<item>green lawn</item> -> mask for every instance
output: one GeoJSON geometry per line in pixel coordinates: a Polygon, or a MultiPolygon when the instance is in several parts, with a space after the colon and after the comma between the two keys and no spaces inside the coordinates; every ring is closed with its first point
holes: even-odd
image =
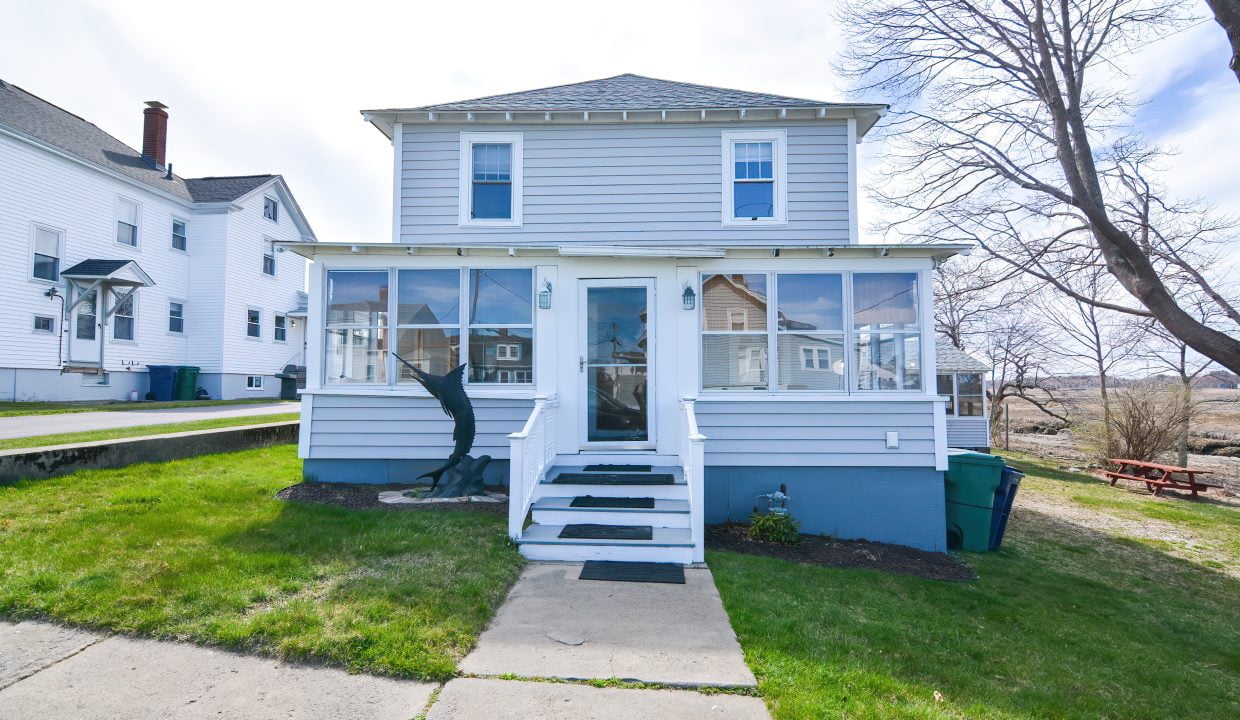
{"type": "MultiPolygon", "coordinates": [[[[1240,718],[1240,582],[1206,566],[1170,556],[1154,547],[1096,530],[1065,525],[1018,506],[1000,553],[962,555],[981,576],[974,582],[955,584],[863,571],[813,567],[718,551],[707,556],[739,639],[773,715],[780,720],[811,718],[1240,718]]],[[[1152,517],[1194,528],[1196,533],[1232,547],[1240,535],[1240,511],[1181,500],[1155,500],[1010,456],[1030,473],[1020,491],[1113,510],[1117,516],[1152,517]]]]}
{"type": "Polygon", "coordinates": [[[171,401],[159,402],[151,401],[129,402],[116,401],[112,402],[22,402],[0,401],[0,417],[73,413],[88,412],[145,410],[225,405],[265,404],[287,402],[276,398],[257,398],[253,399],[219,400],[171,401]]]}
{"type": "Polygon", "coordinates": [[[454,674],[456,661],[469,649],[518,574],[522,562],[506,536],[503,516],[463,511],[352,511],[329,506],[287,503],[272,498],[275,492],[300,480],[300,465],[294,445],[111,470],[84,472],[62,478],[0,486],[0,615],[12,618],[43,616],[88,626],[338,664],[354,670],[439,680],[454,674]]]}
{"type": "Polygon", "coordinates": [[[115,428],[100,430],[26,437],[0,440],[0,450],[41,447],[62,444],[97,441],[191,431],[279,422],[294,421],[300,418],[299,413],[280,413],[282,414],[220,418],[181,423],[115,428]]]}

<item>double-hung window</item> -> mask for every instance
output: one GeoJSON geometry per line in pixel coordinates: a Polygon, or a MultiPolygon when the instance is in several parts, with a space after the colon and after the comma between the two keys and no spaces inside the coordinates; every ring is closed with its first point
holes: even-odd
{"type": "Polygon", "coordinates": [[[117,222],[116,237],[117,243],[133,247],[138,246],[139,205],[135,202],[120,197],[117,206],[117,222]]]}
{"type": "Polygon", "coordinates": [[[768,330],[767,274],[712,274],[702,277],[702,387],[706,390],[765,390],[768,386],[768,330]]]}
{"type": "Polygon", "coordinates": [[[261,309],[247,308],[246,313],[246,334],[248,338],[261,339],[261,309]]]}
{"type": "Polygon", "coordinates": [[[723,173],[723,225],[728,226],[742,226],[758,224],[782,224],[786,222],[787,175],[786,166],[786,132],[782,130],[756,131],[726,131],[722,133],[723,173]]]}
{"type": "Polygon", "coordinates": [[[174,218],[172,222],[171,239],[171,247],[176,250],[183,251],[187,251],[187,226],[185,222],[174,218]]]}
{"type": "Polygon", "coordinates": [[[460,225],[518,227],[522,220],[522,165],[523,143],[521,133],[484,133],[461,133],[460,154],[461,159],[460,178],[460,225]]]}
{"type": "Polygon", "coordinates": [[[126,341],[133,341],[135,337],[136,314],[135,316],[136,292],[131,292],[116,305],[113,314],[113,336],[115,340],[126,341]]]}
{"type": "Polygon", "coordinates": [[[184,333],[184,304],[176,301],[169,301],[168,310],[168,332],[173,333],[180,334],[184,333]]]}
{"type": "Polygon", "coordinates": [[[388,270],[333,270],[327,272],[327,297],[325,355],[325,382],[331,384],[387,383],[387,373],[389,274],[388,270]]]}
{"type": "Polygon", "coordinates": [[[276,199],[269,197],[264,197],[264,209],[263,211],[265,219],[278,223],[279,219],[279,205],[276,199]]]}
{"type": "Polygon", "coordinates": [[[469,382],[474,383],[504,383],[523,384],[532,382],[533,366],[533,272],[527,268],[515,269],[471,269],[468,274],[469,382]]]}
{"type": "Polygon", "coordinates": [[[840,391],[846,389],[845,366],[845,336],[843,298],[843,276],[839,274],[776,274],[777,330],[779,390],[840,391]]]}
{"type": "Polygon", "coordinates": [[[61,248],[63,234],[58,231],[42,227],[36,227],[34,234],[34,246],[32,276],[37,279],[55,281],[59,279],[61,248]]]}
{"type": "Polygon", "coordinates": [[[285,315],[275,314],[273,322],[273,339],[277,342],[287,342],[287,318],[285,315]]]}
{"type": "Polygon", "coordinates": [[[919,286],[917,273],[854,273],[852,277],[853,289],[853,326],[855,334],[856,390],[919,390],[921,386],[920,334],[918,293],[919,286]]]}
{"type": "Polygon", "coordinates": [[[276,257],[272,240],[264,239],[262,249],[262,273],[274,277],[276,274],[276,257]]]}

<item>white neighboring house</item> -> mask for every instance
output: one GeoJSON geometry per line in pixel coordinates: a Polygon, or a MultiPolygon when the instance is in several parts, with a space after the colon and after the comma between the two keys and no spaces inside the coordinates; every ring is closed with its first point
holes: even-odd
{"type": "Polygon", "coordinates": [[[0,286],[6,290],[0,329],[8,340],[0,346],[0,400],[120,400],[149,392],[147,365],[192,365],[202,369],[198,383],[213,399],[279,395],[278,373],[288,364],[304,365],[305,260],[274,247],[280,241],[315,242],[315,237],[286,183],[279,175],[185,178],[175,175],[166,159],[168,116],[164,105],[150,101],[144,111],[142,153],[92,124],[13,85],[0,81],[0,286]]]}

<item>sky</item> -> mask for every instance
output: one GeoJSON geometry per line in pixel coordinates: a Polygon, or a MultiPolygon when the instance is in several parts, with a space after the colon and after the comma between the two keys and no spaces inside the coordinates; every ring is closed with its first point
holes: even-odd
{"type": "MultiPolygon", "coordinates": [[[[662,78],[818,99],[883,101],[881,97],[851,98],[831,69],[842,38],[832,19],[830,1],[636,0],[618,3],[471,0],[467,3],[264,1],[194,3],[170,1],[0,0],[0,77],[93,122],[130,145],[140,147],[142,101],[159,100],[170,106],[168,158],[183,177],[276,173],[284,175],[321,241],[378,242],[391,239],[391,147],[381,133],[360,119],[364,108],[408,107],[631,73],[662,78]]],[[[1203,197],[1225,211],[1240,214],[1240,188],[1234,165],[1240,154],[1240,85],[1227,68],[1228,51],[1224,32],[1211,20],[1115,59],[1149,103],[1137,114],[1136,127],[1151,139],[1180,149],[1167,163],[1165,181],[1184,197],[1203,197]]],[[[862,147],[862,181],[880,148],[872,142],[862,147]]],[[[863,196],[861,210],[863,227],[876,210],[863,196]]]]}

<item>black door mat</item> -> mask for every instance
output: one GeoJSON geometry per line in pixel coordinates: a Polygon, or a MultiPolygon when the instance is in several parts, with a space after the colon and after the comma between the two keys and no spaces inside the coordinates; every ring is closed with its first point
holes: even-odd
{"type": "Polygon", "coordinates": [[[584,471],[591,472],[640,472],[647,473],[652,471],[652,465],[635,465],[613,464],[593,464],[585,466],[584,471]]]}
{"type": "Polygon", "coordinates": [[[601,497],[586,496],[574,498],[569,507],[594,508],[653,509],[655,505],[654,498],[601,497]]]}
{"type": "Polygon", "coordinates": [[[668,563],[599,561],[586,561],[578,579],[626,582],[685,584],[684,568],[680,565],[668,563]]]}
{"type": "Polygon", "coordinates": [[[617,473],[598,474],[594,473],[562,473],[553,480],[552,484],[614,485],[674,485],[674,476],[668,473],[635,474],[617,473]]]}
{"type": "Polygon", "coordinates": [[[652,526],[635,526],[584,524],[568,524],[559,533],[558,538],[571,539],[616,540],[652,540],[652,526]]]}

